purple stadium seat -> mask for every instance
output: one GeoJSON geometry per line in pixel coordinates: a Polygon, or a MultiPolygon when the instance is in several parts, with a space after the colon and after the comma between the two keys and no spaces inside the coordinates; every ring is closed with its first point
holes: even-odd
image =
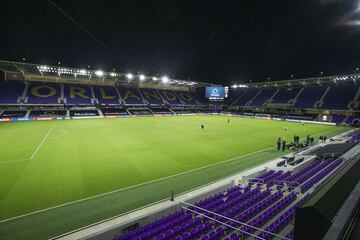
{"type": "Polygon", "coordinates": [[[66,101],[68,105],[92,105],[92,100],[91,102],[92,96],[91,91],[89,86],[85,85],[64,85],[64,98],[66,98],[66,101]]]}
{"type": "Polygon", "coordinates": [[[94,94],[95,94],[95,98],[98,100],[99,104],[108,105],[118,105],[120,104],[119,99],[119,97],[114,87],[102,86],[93,86],[94,94]]]}
{"type": "Polygon", "coordinates": [[[42,104],[55,104],[59,103],[59,99],[61,96],[61,85],[59,84],[47,83],[40,83],[42,84],[34,83],[30,83],[29,86],[27,95],[28,99],[27,103],[42,104]]]}
{"type": "Polygon", "coordinates": [[[12,104],[17,103],[18,98],[22,96],[24,90],[25,84],[24,86],[24,82],[16,81],[10,80],[12,81],[4,81],[0,80],[0,103],[8,103],[12,104]]]}
{"type": "Polygon", "coordinates": [[[144,103],[143,99],[138,89],[136,88],[129,88],[119,87],[118,89],[122,99],[125,103],[127,105],[143,105],[144,103]]]}
{"type": "Polygon", "coordinates": [[[305,87],[304,89],[298,97],[294,107],[299,108],[313,108],[315,103],[319,100],[325,91],[327,87],[319,86],[315,86],[317,87],[311,86],[313,87],[305,87]]]}

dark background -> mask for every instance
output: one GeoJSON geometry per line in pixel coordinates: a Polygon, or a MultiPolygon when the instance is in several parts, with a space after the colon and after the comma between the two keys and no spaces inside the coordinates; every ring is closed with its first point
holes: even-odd
{"type": "Polygon", "coordinates": [[[322,72],[326,75],[351,72],[360,66],[360,28],[357,24],[360,19],[360,1],[344,0],[222,0],[215,1],[195,0],[182,1],[178,0],[129,0],[77,1],[51,0],[101,41],[105,47],[92,38],[47,1],[12,0],[2,2],[0,10],[0,59],[19,61],[24,57],[26,62],[57,65],[60,60],[62,66],[82,68],[89,65],[94,69],[110,70],[115,69],[122,72],[142,73],[150,75],[157,74],[166,74],[178,78],[225,84],[264,81],[270,76],[271,80],[289,79],[292,73],[295,78],[317,76],[322,72]]]}

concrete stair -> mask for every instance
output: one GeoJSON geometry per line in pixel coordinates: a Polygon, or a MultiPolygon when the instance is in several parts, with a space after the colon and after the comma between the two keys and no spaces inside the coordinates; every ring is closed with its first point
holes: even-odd
{"type": "Polygon", "coordinates": [[[327,87],[327,88],[324,92],[319,100],[314,104],[314,108],[318,108],[322,107],[323,103],[324,103],[324,99],[329,91],[330,89],[330,87],[327,87]]]}

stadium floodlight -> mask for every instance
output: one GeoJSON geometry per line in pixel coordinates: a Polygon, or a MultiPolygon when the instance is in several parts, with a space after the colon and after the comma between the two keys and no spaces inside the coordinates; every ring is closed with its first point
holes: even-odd
{"type": "Polygon", "coordinates": [[[238,89],[238,85],[234,84],[233,86],[232,84],[232,88],[236,89],[237,87],[238,89]]]}
{"type": "Polygon", "coordinates": [[[81,69],[80,71],[79,69],[79,74],[82,75],[86,75],[86,70],[85,69],[81,69]]]}
{"type": "Polygon", "coordinates": [[[104,72],[100,70],[96,70],[98,71],[95,71],[95,75],[99,76],[100,77],[104,75],[104,72]]]}
{"type": "Polygon", "coordinates": [[[126,76],[128,79],[132,79],[133,77],[134,76],[130,73],[129,72],[126,76]]]}
{"type": "Polygon", "coordinates": [[[111,77],[115,77],[116,75],[116,73],[112,72],[110,74],[111,77]]]}
{"type": "Polygon", "coordinates": [[[169,78],[167,76],[163,76],[162,78],[162,82],[165,83],[169,82],[169,78]]]}
{"type": "Polygon", "coordinates": [[[159,79],[157,77],[153,77],[152,79],[153,81],[157,81],[159,79]]]}
{"type": "Polygon", "coordinates": [[[47,70],[48,67],[44,65],[39,67],[41,68],[39,69],[46,70],[47,70]]]}
{"type": "Polygon", "coordinates": [[[145,80],[145,77],[142,73],[139,77],[139,78],[141,81],[145,80]]]}

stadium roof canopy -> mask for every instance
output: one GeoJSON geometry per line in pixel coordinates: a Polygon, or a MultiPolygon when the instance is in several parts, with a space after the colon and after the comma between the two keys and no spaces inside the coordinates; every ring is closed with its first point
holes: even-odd
{"type": "Polygon", "coordinates": [[[147,84],[176,86],[193,87],[203,87],[213,85],[210,83],[202,82],[171,78],[166,76],[152,76],[140,74],[124,73],[117,72],[115,71],[109,72],[98,69],[99,70],[87,69],[79,69],[67,67],[36,64],[18,62],[6,61],[0,60],[0,70],[4,72],[6,76],[12,76],[12,79],[19,79],[31,81],[50,81],[76,83],[85,83],[111,85],[117,84],[122,85],[132,85],[136,86],[146,82],[147,84]]]}
{"type": "Polygon", "coordinates": [[[358,83],[360,80],[360,73],[358,74],[353,74],[339,75],[327,76],[307,78],[297,79],[292,79],[276,81],[271,81],[254,83],[244,84],[238,84],[240,85],[235,84],[230,87],[234,88],[243,88],[241,87],[250,88],[264,88],[285,87],[289,87],[287,88],[306,86],[313,85],[313,86],[334,84],[343,83],[358,83]]]}
{"type": "MultiPolygon", "coordinates": [[[[29,81],[44,81],[70,83],[91,84],[114,85],[149,86],[150,85],[157,86],[180,87],[185,87],[194,88],[215,85],[207,82],[192,81],[172,78],[164,76],[155,76],[139,74],[123,73],[115,71],[109,72],[100,70],[88,69],[81,69],[59,66],[55,66],[8,61],[0,60],[0,72],[2,70],[9,79],[19,79],[29,81]]],[[[232,85],[232,88],[239,88],[243,87],[258,88],[289,87],[288,88],[312,85],[323,85],[334,84],[342,82],[350,82],[357,83],[360,79],[360,73],[358,74],[353,74],[326,76],[298,79],[292,79],[277,81],[272,81],[244,84],[236,84],[232,85]]]]}

